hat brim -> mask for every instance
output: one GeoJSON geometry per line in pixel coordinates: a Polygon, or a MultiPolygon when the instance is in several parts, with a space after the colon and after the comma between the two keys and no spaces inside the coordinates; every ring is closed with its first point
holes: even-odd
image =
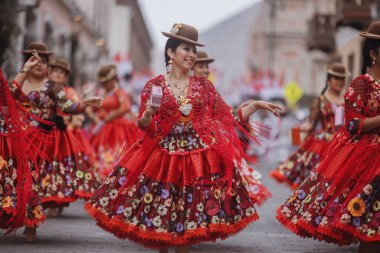
{"type": "Polygon", "coordinates": [[[376,39],[380,40],[380,35],[370,33],[366,32],[359,32],[358,34],[362,36],[363,37],[374,39],[376,39]]]}
{"type": "Polygon", "coordinates": [[[197,59],[195,62],[195,64],[200,63],[211,63],[215,61],[215,59],[209,58],[200,58],[202,59],[197,59]]]}
{"type": "MultiPolygon", "coordinates": [[[[53,52],[49,51],[40,51],[36,50],[39,55],[46,55],[48,56],[53,54],[53,52]]],[[[30,54],[31,54],[35,51],[33,50],[22,50],[21,53],[25,55],[30,54]]]]}
{"type": "Polygon", "coordinates": [[[163,35],[167,37],[174,38],[188,43],[193,44],[200,47],[204,47],[205,45],[200,43],[196,41],[191,40],[187,38],[180,36],[165,32],[162,32],[163,35]]]}
{"type": "Polygon", "coordinates": [[[342,73],[331,70],[326,71],[328,72],[328,74],[339,77],[345,78],[351,76],[351,75],[347,70],[346,73],[342,73]]]}
{"type": "Polygon", "coordinates": [[[114,69],[112,69],[108,74],[107,76],[103,77],[97,77],[97,81],[101,83],[105,83],[117,77],[117,71],[114,69]]]}
{"type": "Polygon", "coordinates": [[[48,65],[51,67],[55,67],[60,68],[70,73],[71,73],[71,70],[60,65],[58,65],[53,63],[48,65]]]}

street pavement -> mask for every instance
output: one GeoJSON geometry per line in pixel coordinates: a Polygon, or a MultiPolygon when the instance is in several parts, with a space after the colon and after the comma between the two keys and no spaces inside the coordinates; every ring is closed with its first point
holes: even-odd
{"type": "MultiPolygon", "coordinates": [[[[123,241],[104,231],[95,225],[95,221],[87,215],[83,208],[84,202],[78,201],[68,208],[64,210],[62,217],[49,219],[38,229],[38,242],[31,244],[24,243],[22,236],[22,229],[11,235],[5,236],[0,236],[0,253],[90,253],[105,252],[109,253],[150,252],[154,252],[154,250],[148,249],[129,241],[123,241]]],[[[278,184],[268,177],[268,173],[273,166],[266,165],[262,170],[264,184],[270,189],[273,195],[263,206],[257,208],[260,215],[260,220],[254,223],[237,235],[223,241],[218,241],[214,243],[204,243],[199,245],[193,246],[191,252],[218,253],[232,252],[245,253],[341,253],[352,253],[357,252],[357,245],[341,247],[310,239],[303,239],[293,234],[282,227],[275,218],[275,210],[286,198],[290,194],[290,190],[286,187],[278,184]]]]}

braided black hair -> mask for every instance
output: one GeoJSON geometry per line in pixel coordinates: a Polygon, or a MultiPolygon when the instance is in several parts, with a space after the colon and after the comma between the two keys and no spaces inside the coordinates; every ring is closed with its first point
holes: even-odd
{"type": "Polygon", "coordinates": [[[331,80],[332,76],[331,74],[327,74],[326,81],[325,85],[321,93],[321,95],[324,95],[328,88],[328,82],[331,80]]]}
{"type": "Polygon", "coordinates": [[[372,62],[373,61],[370,56],[370,51],[373,50],[377,56],[378,52],[378,50],[380,46],[380,40],[368,38],[366,38],[363,43],[362,50],[362,71],[361,69],[362,74],[366,74],[368,68],[372,66],[373,65],[372,62]]]}

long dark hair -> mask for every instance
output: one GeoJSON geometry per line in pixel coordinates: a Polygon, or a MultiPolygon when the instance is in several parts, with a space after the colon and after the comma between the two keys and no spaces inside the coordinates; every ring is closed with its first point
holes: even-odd
{"type": "Polygon", "coordinates": [[[173,50],[171,51],[175,52],[176,48],[182,43],[182,41],[172,38],[168,38],[167,43],[166,41],[164,56],[165,54],[165,62],[166,66],[168,66],[170,59],[170,58],[167,52],[169,48],[173,50]]]}
{"type": "Polygon", "coordinates": [[[366,74],[368,68],[372,66],[372,60],[370,56],[370,51],[373,50],[377,56],[378,52],[378,50],[380,46],[380,40],[368,38],[366,38],[363,43],[362,50],[362,71],[361,69],[362,74],[366,74]]]}

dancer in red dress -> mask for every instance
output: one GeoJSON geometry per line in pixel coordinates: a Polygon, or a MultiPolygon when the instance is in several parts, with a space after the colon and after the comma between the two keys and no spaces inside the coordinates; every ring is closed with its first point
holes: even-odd
{"type": "MultiPolygon", "coordinates": [[[[61,113],[67,126],[67,136],[69,137],[72,144],[72,153],[75,154],[75,162],[76,166],[75,177],[76,184],[75,195],[80,198],[89,199],[97,188],[100,186],[100,179],[98,175],[95,171],[96,167],[94,152],[89,142],[85,137],[81,129],[81,122],[83,122],[83,114],[68,115],[63,113],[61,113]]],[[[65,59],[57,59],[50,63],[49,79],[59,84],[64,86],[64,89],[67,99],[75,103],[80,103],[80,98],[75,89],[67,85],[68,78],[71,71],[70,65],[65,59]]]]}
{"type": "Polygon", "coordinates": [[[41,60],[36,51],[34,52],[15,79],[9,86],[0,69],[0,104],[2,109],[0,113],[0,219],[0,227],[4,229],[8,229],[8,232],[23,226],[26,227],[24,234],[26,242],[32,242],[37,239],[35,231],[39,224],[43,222],[45,218],[40,200],[39,191],[38,175],[35,170],[36,157],[43,156],[42,151],[27,142],[27,137],[32,136],[44,143],[49,144],[53,141],[47,141],[50,135],[42,129],[36,128],[29,119],[26,112],[18,107],[15,100],[12,96],[17,96],[21,90],[13,88],[25,81],[29,71],[36,67],[41,60]]]}
{"type": "Polygon", "coordinates": [[[98,157],[97,159],[100,164],[99,172],[103,177],[107,176],[112,169],[116,159],[125,145],[129,146],[135,141],[138,128],[135,121],[130,120],[125,116],[131,111],[131,102],[129,96],[118,84],[116,67],[113,65],[105,65],[98,70],[97,78],[104,90],[105,94],[103,103],[100,109],[94,114],[90,112],[89,116],[96,124],[92,131],[93,135],[91,139],[91,143],[93,146],[98,157]]]}
{"type": "MultiPolygon", "coordinates": [[[[246,183],[249,190],[249,194],[254,203],[260,206],[269,198],[272,196],[268,189],[264,186],[260,180],[262,176],[260,172],[254,169],[244,160],[240,168],[240,172],[243,177],[244,182],[246,183]]],[[[209,64],[215,61],[215,59],[209,57],[205,51],[197,51],[197,58],[194,65],[192,69],[194,76],[208,78],[210,74],[209,64]]],[[[248,132],[251,126],[247,121],[247,124],[243,124],[243,126],[248,132]]],[[[246,106],[244,102],[240,107],[246,106]]],[[[257,164],[257,162],[255,159],[254,163],[257,164]]]]}
{"type": "Polygon", "coordinates": [[[56,124],[52,128],[52,135],[54,139],[53,145],[45,145],[37,139],[33,139],[29,140],[30,143],[40,147],[40,149],[50,153],[49,157],[45,158],[41,158],[38,164],[39,181],[41,185],[40,194],[43,196],[41,200],[45,208],[47,207],[56,208],[76,200],[78,196],[75,191],[87,190],[87,187],[76,180],[76,173],[80,172],[82,157],[78,152],[78,145],[74,138],[65,130],[65,126],[59,116],[58,111],[68,114],[76,114],[81,113],[87,106],[99,106],[101,103],[101,98],[89,98],[79,103],[76,103],[66,98],[63,85],[46,79],[46,74],[48,63],[48,56],[52,54],[48,49],[46,45],[42,43],[35,42],[28,45],[27,49],[22,52],[27,58],[34,49],[39,53],[41,60],[37,66],[30,71],[24,84],[13,85],[13,89],[18,92],[17,100],[36,118],[35,125],[40,126],[39,119],[56,124]]]}
{"type": "Polygon", "coordinates": [[[204,46],[198,42],[198,32],[194,27],[183,24],[175,24],[169,33],[163,33],[168,39],[165,51],[165,60],[167,64],[168,73],[148,81],[142,92],[138,124],[144,134],[127,150],[121,156],[113,172],[108,176],[92,198],[85,206],[87,210],[96,220],[99,226],[123,239],[127,238],[151,248],[159,248],[161,252],[168,252],[166,247],[177,246],[176,252],[189,252],[189,245],[206,241],[213,241],[219,238],[224,239],[240,231],[250,223],[259,219],[253,203],[239,173],[239,167],[243,156],[243,149],[235,131],[236,127],[242,130],[241,121],[246,121],[248,117],[258,109],[268,110],[277,116],[279,107],[273,104],[261,101],[256,101],[248,104],[239,110],[234,110],[225,103],[215,90],[213,84],[204,78],[188,76],[196,58],[196,46],[204,46]]]}
{"type": "Polygon", "coordinates": [[[370,25],[368,32],[359,33],[365,38],[363,45],[363,61],[362,74],[353,80],[345,95],[345,125],[334,135],[324,158],[311,174],[278,210],[277,215],[278,220],[287,228],[298,235],[317,239],[344,245],[360,241],[359,252],[380,252],[380,246],[380,138],[379,134],[380,116],[380,22],[375,22],[370,25]]]}
{"type": "Polygon", "coordinates": [[[335,63],[330,65],[327,71],[327,78],[326,85],[319,98],[314,100],[311,107],[310,120],[304,125],[302,130],[309,134],[302,145],[284,162],[279,165],[275,170],[271,172],[271,176],[279,182],[285,183],[295,190],[310,173],[312,168],[315,168],[319,162],[324,156],[329,142],[334,134],[343,124],[343,105],[344,101],[341,93],[345,85],[345,79],[349,74],[341,63],[335,63]]]}

